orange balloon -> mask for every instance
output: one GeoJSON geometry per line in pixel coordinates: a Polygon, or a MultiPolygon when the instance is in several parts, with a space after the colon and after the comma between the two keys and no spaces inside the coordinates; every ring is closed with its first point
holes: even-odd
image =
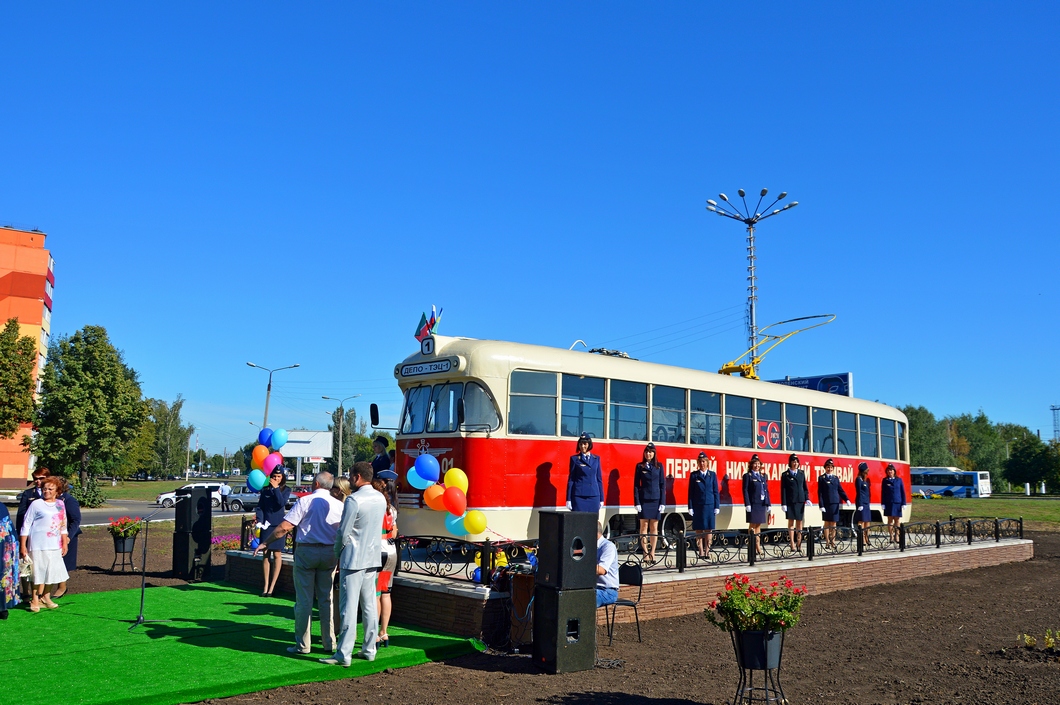
{"type": "Polygon", "coordinates": [[[271,453],[268,447],[264,445],[257,445],[252,452],[252,468],[261,470],[263,461],[271,453]]]}
{"type": "Polygon", "coordinates": [[[437,511],[447,511],[443,499],[445,489],[437,483],[428,487],[423,494],[423,498],[428,507],[437,511]]]}

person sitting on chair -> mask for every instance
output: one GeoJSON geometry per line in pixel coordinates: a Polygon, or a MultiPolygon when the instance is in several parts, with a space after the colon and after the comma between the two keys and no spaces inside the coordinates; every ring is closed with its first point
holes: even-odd
{"type": "Polygon", "coordinates": [[[614,544],[603,536],[603,524],[598,522],[596,601],[598,608],[605,605],[613,604],[617,601],[619,584],[618,573],[618,558],[617,549],[614,544]]]}

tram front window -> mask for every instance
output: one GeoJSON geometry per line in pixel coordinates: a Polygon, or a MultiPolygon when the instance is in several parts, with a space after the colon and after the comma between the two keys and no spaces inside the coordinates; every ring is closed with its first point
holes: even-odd
{"type": "Polygon", "coordinates": [[[431,433],[455,432],[458,426],[457,409],[457,402],[462,397],[463,383],[457,382],[455,383],[444,383],[434,385],[428,416],[427,431],[431,433]]]}
{"type": "Polygon", "coordinates": [[[431,388],[426,385],[406,390],[406,395],[401,430],[402,434],[415,434],[422,433],[424,429],[431,395],[431,388]]]}

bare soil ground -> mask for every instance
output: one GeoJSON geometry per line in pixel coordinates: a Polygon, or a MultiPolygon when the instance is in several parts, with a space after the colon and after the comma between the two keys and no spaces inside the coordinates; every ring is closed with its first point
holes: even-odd
{"type": "MultiPolygon", "coordinates": [[[[1060,533],[1035,533],[1035,558],[1030,561],[807,598],[801,624],[787,635],[781,679],[790,703],[1042,704],[1060,702],[1060,654],[1044,650],[1044,630],[1060,628],[1060,533]],[[1037,636],[1037,650],[1015,647],[1019,633],[1037,636]]],[[[599,646],[599,659],[620,660],[618,667],[561,675],[541,674],[527,658],[488,652],[362,678],[282,688],[210,702],[243,705],[290,703],[318,705],[345,703],[507,703],[676,705],[680,703],[728,703],[738,680],[729,638],[699,615],[643,622],[643,643],[637,643],[635,625],[618,624],[614,647],[599,646]]],[[[111,576],[106,572],[114,553],[108,536],[101,531],[82,541],[80,563],[87,566],[71,580],[71,592],[139,587],[139,575],[111,576]]],[[[148,570],[149,585],[182,584],[169,576],[171,536],[160,531],[154,536],[148,570]]],[[[401,604],[395,605],[395,621],[400,621],[401,604]]]]}

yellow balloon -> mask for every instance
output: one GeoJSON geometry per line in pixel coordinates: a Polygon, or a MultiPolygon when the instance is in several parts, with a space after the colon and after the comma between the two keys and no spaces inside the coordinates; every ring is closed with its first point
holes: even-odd
{"type": "Polygon", "coordinates": [[[468,487],[468,480],[466,475],[463,470],[454,467],[446,472],[444,478],[444,483],[446,487],[458,487],[466,494],[468,487]]]}
{"type": "Polygon", "coordinates": [[[487,527],[487,521],[484,513],[478,510],[472,510],[467,512],[464,518],[464,526],[466,531],[470,534],[479,534],[485,531],[487,527]]]}

